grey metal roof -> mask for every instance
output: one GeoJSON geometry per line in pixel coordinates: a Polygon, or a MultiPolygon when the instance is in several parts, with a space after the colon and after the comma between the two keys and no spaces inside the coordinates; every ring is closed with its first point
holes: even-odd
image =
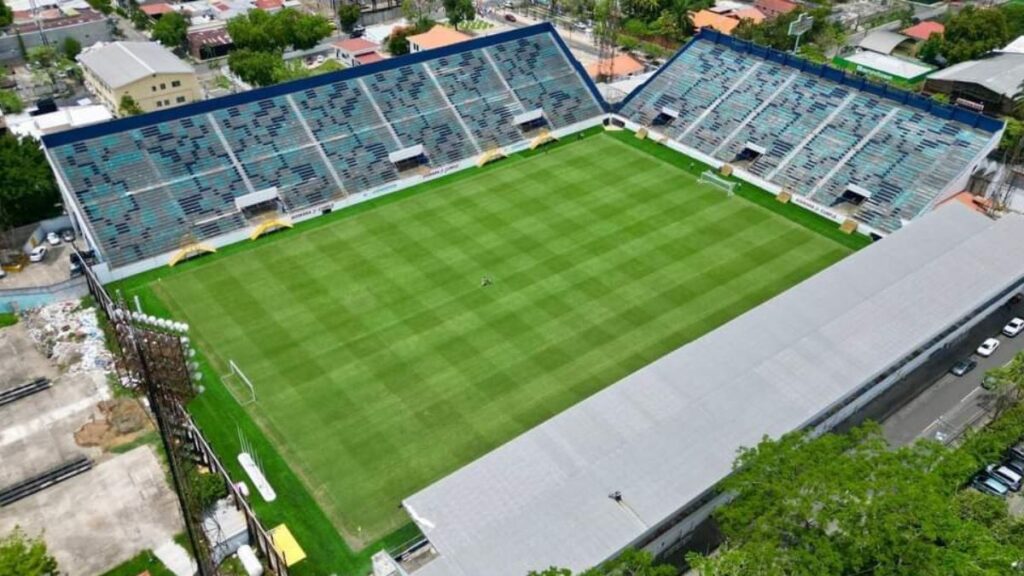
{"type": "Polygon", "coordinates": [[[194,71],[191,66],[174,55],[170,50],[155,42],[115,42],[95,46],[79,55],[78,60],[112,88],[118,88],[154,74],[169,74],[190,73],[194,71]]]}
{"type": "Polygon", "coordinates": [[[928,76],[928,80],[944,80],[978,84],[998,94],[1011,98],[1020,92],[1021,83],[1024,82],[1024,54],[1016,53],[995,53],[981,59],[964,62],[957,64],[936,72],[928,76]]]}
{"type": "Polygon", "coordinates": [[[858,44],[860,48],[884,54],[891,54],[898,46],[904,42],[912,42],[913,38],[891,31],[877,31],[867,34],[858,44]]]}
{"type": "Polygon", "coordinates": [[[800,428],[982,303],[1024,276],[1024,261],[1016,251],[999,248],[1024,245],[1024,216],[1009,216],[995,222],[957,203],[944,206],[704,336],[667,355],[406,499],[404,505],[441,555],[413,576],[517,576],[553,565],[582,570],[611,557],[727,476],[738,447],[755,445],[765,433],[774,437],[800,428]],[[624,507],[607,497],[613,490],[622,492],[624,507]]]}

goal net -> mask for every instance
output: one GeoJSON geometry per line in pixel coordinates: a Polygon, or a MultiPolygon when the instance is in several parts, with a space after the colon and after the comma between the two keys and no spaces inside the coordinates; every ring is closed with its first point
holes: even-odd
{"type": "Polygon", "coordinates": [[[710,184],[726,191],[728,196],[732,196],[734,193],[734,189],[737,184],[736,182],[732,182],[722,177],[710,170],[703,171],[698,180],[701,183],[710,184]]]}
{"type": "Polygon", "coordinates": [[[223,382],[238,402],[243,406],[256,402],[256,396],[255,389],[251,381],[233,360],[228,360],[229,373],[222,378],[223,382]]]}

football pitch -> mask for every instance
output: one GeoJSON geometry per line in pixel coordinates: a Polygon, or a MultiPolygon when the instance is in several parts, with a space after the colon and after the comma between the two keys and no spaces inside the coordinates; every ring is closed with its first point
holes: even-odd
{"type": "Polygon", "coordinates": [[[604,133],[526,158],[518,157],[401,198],[225,256],[198,262],[153,284],[154,290],[179,318],[189,322],[200,347],[222,374],[233,359],[255,385],[257,401],[245,407],[303,479],[337,528],[359,541],[374,540],[409,521],[398,505],[402,499],[670,351],[698,337],[845,256],[851,250],[750,201],[696,181],[694,175],[604,133]]]}

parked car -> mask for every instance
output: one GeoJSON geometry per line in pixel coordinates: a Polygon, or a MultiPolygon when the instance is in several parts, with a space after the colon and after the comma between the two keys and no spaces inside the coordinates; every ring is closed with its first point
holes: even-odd
{"type": "Polygon", "coordinates": [[[48,248],[44,245],[39,245],[34,248],[31,252],[29,258],[30,262],[36,263],[41,262],[44,260],[48,252],[48,248]]]}
{"type": "Polygon", "coordinates": [[[971,486],[983,493],[995,496],[1006,497],[1009,492],[1008,487],[987,474],[979,474],[972,482],[971,486]]]}
{"type": "Polygon", "coordinates": [[[2,279],[6,276],[6,272],[1,268],[0,269],[0,279],[2,279]]]}
{"type": "Polygon", "coordinates": [[[977,362],[972,359],[964,359],[956,362],[950,369],[950,373],[958,377],[961,377],[973,370],[977,366],[977,362]]]}
{"type": "Polygon", "coordinates": [[[1024,461],[1024,442],[1015,445],[1007,450],[1007,456],[1010,458],[1019,460],[1024,461]]]}
{"type": "Polygon", "coordinates": [[[352,38],[358,38],[364,35],[366,30],[364,26],[360,25],[355,25],[352,29],[349,35],[352,38]]]}
{"type": "Polygon", "coordinates": [[[1013,492],[1017,492],[1021,490],[1022,476],[1010,468],[1004,465],[991,465],[986,468],[989,475],[1005,485],[1013,492]]]}
{"type": "Polygon", "coordinates": [[[1024,459],[1016,458],[1012,456],[1004,461],[1002,465],[1007,467],[1023,477],[1024,477],[1024,459]]]}
{"type": "Polygon", "coordinates": [[[977,348],[976,352],[979,356],[986,357],[990,357],[1000,345],[1000,341],[995,338],[988,338],[977,348]]]}
{"type": "Polygon", "coordinates": [[[69,243],[75,241],[75,231],[71,228],[67,228],[62,230],[60,234],[63,241],[69,243]]]}
{"type": "Polygon", "coordinates": [[[512,14],[507,12],[504,16],[504,20],[505,20],[512,23],[518,22],[517,21],[516,17],[512,14]]]}
{"type": "Polygon", "coordinates": [[[1024,331],[1024,319],[1017,317],[1015,317],[1003,327],[1002,332],[1005,335],[1012,338],[1024,331]]]}
{"type": "Polygon", "coordinates": [[[87,250],[79,253],[73,252],[69,254],[69,262],[70,276],[75,277],[83,273],[83,259],[86,264],[92,265],[96,263],[95,253],[91,250],[87,250]]]}
{"type": "Polygon", "coordinates": [[[59,235],[55,232],[51,232],[46,235],[46,240],[51,246],[55,246],[61,244],[61,239],[59,235]]]}

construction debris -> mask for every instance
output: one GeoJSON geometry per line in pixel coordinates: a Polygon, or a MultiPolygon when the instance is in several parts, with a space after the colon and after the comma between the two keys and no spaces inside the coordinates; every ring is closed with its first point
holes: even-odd
{"type": "Polygon", "coordinates": [[[83,308],[78,301],[67,301],[48,305],[25,312],[23,318],[30,336],[40,347],[44,354],[55,361],[62,371],[70,373],[78,373],[94,370],[109,371],[114,369],[114,358],[106,346],[103,332],[99,325],[95,308],[83,308]]]}

